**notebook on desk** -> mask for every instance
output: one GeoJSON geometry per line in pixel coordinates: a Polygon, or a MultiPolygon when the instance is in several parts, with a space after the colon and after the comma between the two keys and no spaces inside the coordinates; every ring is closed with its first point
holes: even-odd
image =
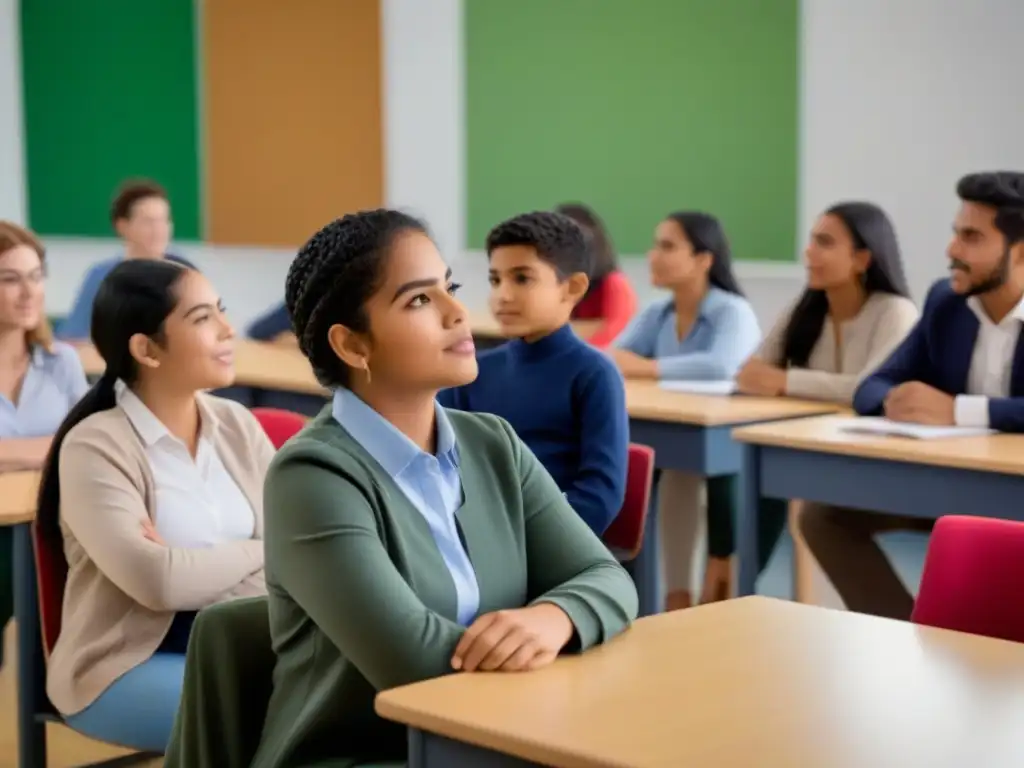
{"type": "Polygon", "coordinates": [[[719,380],[715,381],[661,381],[659,385],[664,390],[688,394],[705,395],[719,395],[726,396],[734,394],[736,390],[735,382],[731,380],[719,380]]]}
{"type": "Polygon", "coordinates": [[[995,434],[995,430],[978,427],[946,426],[937,426],[916,424],[893,421],[883,417],[857,417],[844,420],[840,427],[841,431],[860,434],[885,435],[911,438],[916,439],[936,439],[960,437],[971,437],[995,434]]]}

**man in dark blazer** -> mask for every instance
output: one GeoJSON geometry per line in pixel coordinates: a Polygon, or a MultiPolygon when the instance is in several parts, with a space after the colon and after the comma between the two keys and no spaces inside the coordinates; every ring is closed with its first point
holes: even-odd
{"type": "MultiPolygon", "coordinates": [[[[960,180],[956,189],[961,202],[947,251],[950,277],[931,286],[919,322],[884,364],[858,386],[853,403],[856,413],[921,424],[984,427],[1007,432],[1024,432],[1024,238],[1024,172],[1001,172],[969,174],[960,180]]],[[[909,619],[914,601],[873,537],[880,532],[902,529],[930,531],[933,521],[815,505],[813,510],[800,516],[800,528],[808,545],[850,610],[894,618],[909,619]]]]}

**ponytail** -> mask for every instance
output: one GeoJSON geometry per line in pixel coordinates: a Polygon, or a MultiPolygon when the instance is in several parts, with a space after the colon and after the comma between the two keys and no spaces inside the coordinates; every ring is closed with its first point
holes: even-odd
{"type": "Polygon", "coordinates": [[[89,389],[64,419],[53,438],[43,466],[37,501],[37,529],[44,539],[51,541],[59,541],[61,537],[59,524],[60,496],[59,465],[61,448],[67,434],[78,424],[93,414],[114,408],[116,404],[115,383],[118,377],[104,373],[93,387],[89,389]]]}

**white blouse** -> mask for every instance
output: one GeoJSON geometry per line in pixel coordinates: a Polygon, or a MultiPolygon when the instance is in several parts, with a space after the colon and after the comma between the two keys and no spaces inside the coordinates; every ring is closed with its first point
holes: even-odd
{"type": "Polygon", "coordinates": [[[192,457],[185,443],[170,433],[164,425],[128,387],[119,381],[117,385],[117,401],[145,446],[156,489],[154,528],[169,547],[201,548],[223,543],[251,538],[254,534],[255,516],[248,501],[217,455],[206,424],[201,424],[196,456],[192,457]]]}

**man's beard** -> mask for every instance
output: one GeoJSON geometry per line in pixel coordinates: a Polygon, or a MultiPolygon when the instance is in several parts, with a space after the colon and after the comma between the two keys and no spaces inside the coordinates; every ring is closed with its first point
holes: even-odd
{"type": "MultiPolygon", "coordinates": [[[[965,296],[975,296],[983,294],[999,289],[1007,282],[1010,273],[1011,249],[1007,248],[998,264],[988,276],[977,283],[971,285],[965,296]]],[[[952,267],[970,275],[970,267],[954,258],[951,262],[952,267]]]]}

